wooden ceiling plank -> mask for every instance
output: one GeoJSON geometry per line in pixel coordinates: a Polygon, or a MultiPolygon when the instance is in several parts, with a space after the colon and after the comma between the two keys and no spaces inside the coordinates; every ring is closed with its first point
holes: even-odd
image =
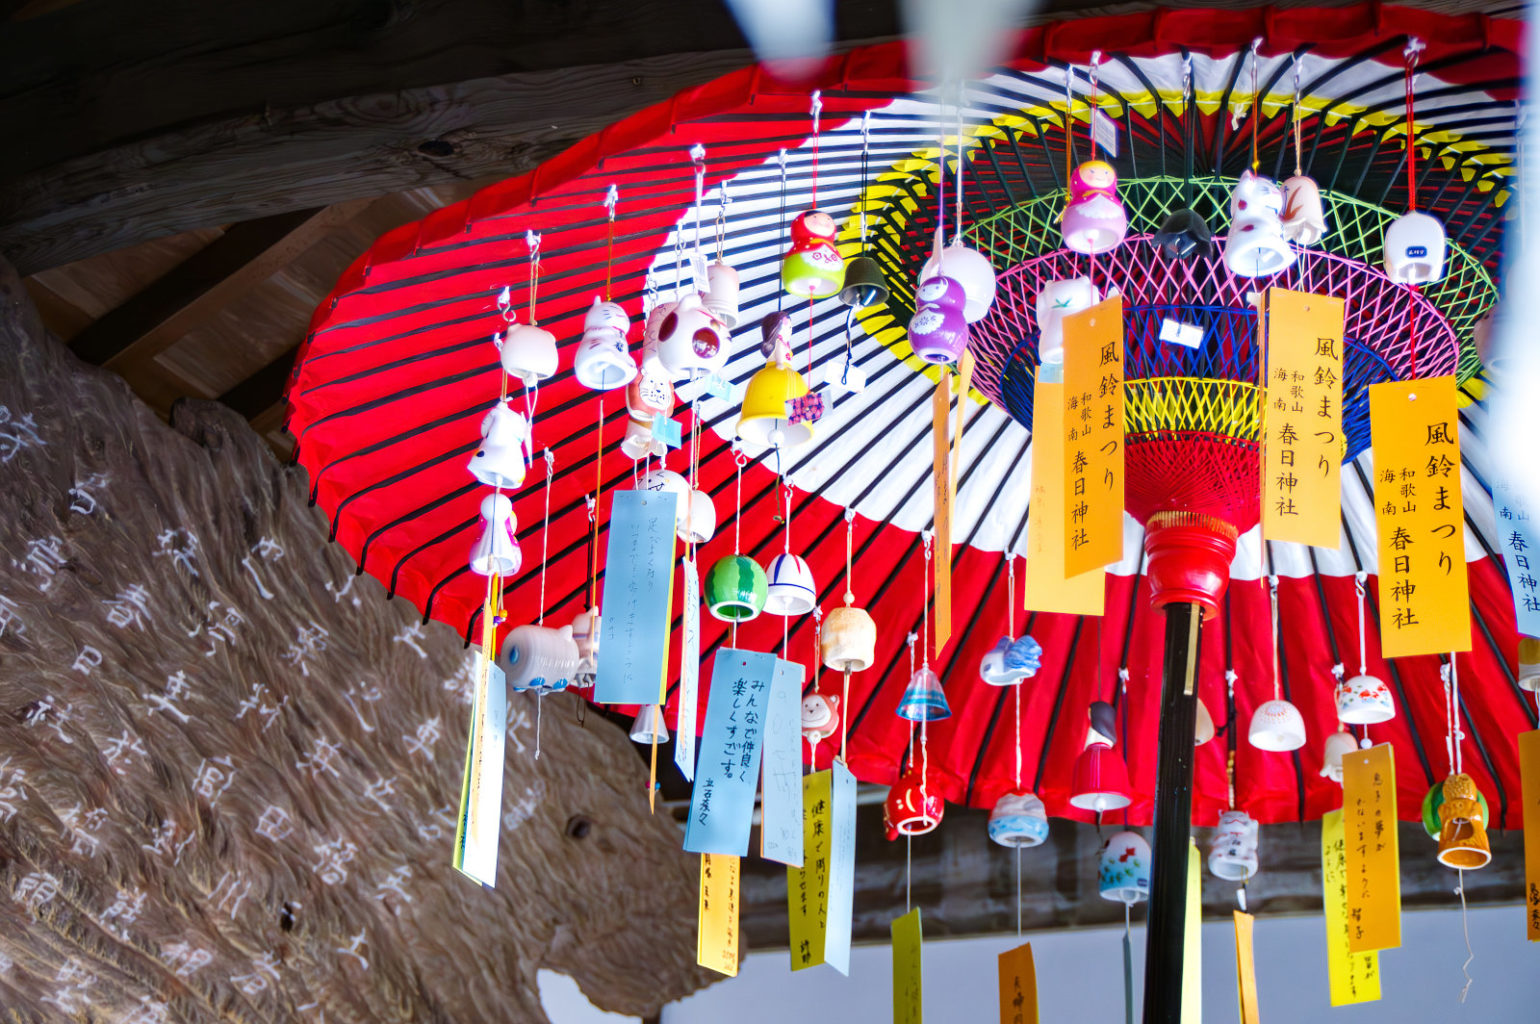
{"type": "Polygon", "coordinates": [[[75,335],[69,346],[85,361],[121,371],[153,359],[208,316],[280,270],[326,232],[358,211],[358,204],[340,204],[334,207],[296,211],[232,225],[223,235],[140,292],[75,335]]]}
{"type": "Polygon", "coordinates": [[[284,390],[297,358],[299,347],[295,345],[276,359],[219,396],[218,400],[230,407],[250,421],[270,421],[270,411],[276,407],[281,407],[284,390]]]}

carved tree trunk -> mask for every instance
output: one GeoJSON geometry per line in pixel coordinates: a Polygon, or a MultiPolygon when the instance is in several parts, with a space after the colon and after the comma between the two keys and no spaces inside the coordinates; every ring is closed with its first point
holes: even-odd
{"type": "Polygon", "coordinates": [[[484,891],[449,867],[469,704],[470,658],[456,638],[393,602],[327,541],[326,522],[307,505],[303,472],[280,466],[241,419],[215,403],[186,403],[166,428],[113,375],[84,366],[45,333],[9,265],[0,266],[0,881],[0,1004],[12,1020],[407,1022],[543,1021],[534,977],[542,966],[572,975],[598,1006],[644,1015],[708,982],[694,963],[695,870],[668,818],[647,815],[644,772],[622,733],[596,715],[579,724],[575,697],[547,698],[538,760],[535,697],[512,698],[499,885],[484,891]]]}

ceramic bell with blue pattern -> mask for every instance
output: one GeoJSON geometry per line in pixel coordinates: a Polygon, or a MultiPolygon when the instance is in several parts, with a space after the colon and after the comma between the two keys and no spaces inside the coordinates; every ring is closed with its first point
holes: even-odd
{"type": "Polygon", "coordinates": [[[992,841],[1005,847],[1030,847],[1039,845],[1045,841],[1050,830],[1044,806],[1040,798],[1030,792],[1015,791],[1007,793],[999,798],[991,812],[988,821],[988,834],[992,841]]]}
{"type": "Polygon", "coordinates": [[[527,624],[512,628],[501,646],[499,661],[505,672],[509,688],[514,691],[559,692],[574,684],[580,666],[580,656],[571,625],[559,629],[527,624]]]}
{"type": "Polygon", "coordinates": [[[922,666],[913,674],[897,709],[898,716],[913,722],[925,722],[941,720],[950,716],[951,712],[939,678],[929,666],[922,666]]]}
{"type": "Polygon", "coordinates": [[[1138,832],[1122,831],[1111,836],[1103,847],[1099,858],[1098,891],[1102,898],[1130,905],[1149,899],[1152,873],[1152,857],[1150,845],[1138,832]]]}
{"type": "Polygon", "coordinates": [[[1013,642],[1009,637],[1003,637],[981,660],[980,679],[987,684],[998,686],[1013,685],[1033,676],[1041,669],[1042,648],[1031,636],[1025,636],[1013,642]]]}

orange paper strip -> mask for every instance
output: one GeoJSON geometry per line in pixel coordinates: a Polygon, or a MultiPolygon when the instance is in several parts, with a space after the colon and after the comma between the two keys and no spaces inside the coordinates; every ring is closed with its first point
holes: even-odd
{"type": "Polygon", "coordinates": [[[1454,377],[1444,377],[1375,384],[1369,387],[1378,538],[1379,610],[1383,654],[1386,658],[1471,650],[1471,624],[1465,551],[1457,407],[1454,377]]]}
{"type": "Polygon", "coordinates": [[[1521,772],[1525,853],[1525,903],[1528,941],[1540,943],[1540,729],[1520,734],[1518,738],[1521,772]]]}
{"type": "Polygon", "coordinates": [[[1030,942],[998,954],[1000,1024],[1039,1024],[1039,1014],[1035,968],[1030,942]]]}
{"type": "Polygon", "coordinates": [[[935,650],[939,651],[951,636],[951,510],[952,504],[950,463],[950,449],[947,434],[947,425],[950,408],[951,388],[949,374],[943,373],[934,392],[933,405],[935,536],[933,554],[934,559],[935,613],[935,650]]]}
{"type": "Polygon", "coordinates": [[[1265,399],[1265,458],[1262,499],[1262,529],[1269,540],[1298,542],[1336,550],[1341,540],[1341,460],[1343,452],[1341,389],[1344,306],[1343,299],[1273,288],[1267,292],[1267,383],[1265,399]]]}
{"type": "Polygon", "coordinates": [[[1396,795],[1393,749],[1388,743],[1343,755],[1345,855],[1350,952],[1357,953],[1401,946],[1399,870],[1396,795]]]}
{"type": "Polygon", "coordinates": [[[1123,315],[1122,298],[1117,295],[1087,310],[1064,318],[1064,353],[1063,431],[1065,439],[1064,494],[1068,510],[1063,532],[1065,548],[1065,576],[1074,576],[1121,560],[1123,551],[1124,479],[1124,444],[1123,315]]]}
{"type": "Polygon", "coordinates": [[[727,976],[737,976],[739,960],[739,900],[740,858],[731,855],[703,854],[701,858],[699,912],[698,961],[700,965],[727,976]]]}
{"type": "Polygon", "coordinates": [[[1240,1024],[1260,1024],[1256,986],[1253,940],[1254,918],[1246,913],[1235,911],[1234,918],[1240,1024]]]}
{"type": "Polygon", "coordinates": [[[1071,578],[1064,575],[1065,506],[1064,481],[1063,383],[1041,381],[1036,382],[1031,445],[1031,495],[1028,512],[1027,541],[1028,547],[1024,583],[1024,606],[1026,610],[1101,616],[1104,610],[1105,570],[1099,567],[1071,578]]]}

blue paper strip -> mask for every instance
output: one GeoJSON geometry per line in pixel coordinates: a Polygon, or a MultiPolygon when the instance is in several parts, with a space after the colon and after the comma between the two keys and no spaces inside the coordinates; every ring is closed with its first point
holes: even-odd
{"type": "Polygon", "coordinates": [[[1503,559],[1515,605],[1517,633],[1529,636],[1540,636],[1540,547],[1535,546],[1540,537],[1540,529],[1523,496],[1499,477],[1493,481],[1494,512],[1500,553],[1503,559]]]}
{"type": "Polygon", "coordinates": [[[802,866],[804,861],[801,765],[801,729],[800,706],[802,687],[802,665],[777,658],[766,710],[763,745],[761,857],[792,866],[802,866]]]}
{"type": "Polygon", "coordinates": [[[855,859],[857,792],[856,780],[842,761],[836,760],[832,765],[831,792],[831,812],[832,826],[827,921],[823,961],[848,977],[851,947],[855,859]]]}
{"type": "Polygon", "coordinates": [[[772,654],[722,647],[715,658],[684,846],[688,852],[747,856],[761,757],[764,722],[776,660],[772,654]]]}
{"type": "Polygon", "coordinates": [[[653,418],[652,431],[654,438],[661,441],[669,448],[680,448],[682,441],[682,428],[680,423],[661,413],[655,413],[653,418]]]}
{"type": "Polygon", "coordinates": [[[602,642],[598,656],[594,700],[599,703],[658,704],[665,677],[670,626],[673,558],[678,497],[675,493],[622,490],[613,494],[604,580],[602,642]]]}

